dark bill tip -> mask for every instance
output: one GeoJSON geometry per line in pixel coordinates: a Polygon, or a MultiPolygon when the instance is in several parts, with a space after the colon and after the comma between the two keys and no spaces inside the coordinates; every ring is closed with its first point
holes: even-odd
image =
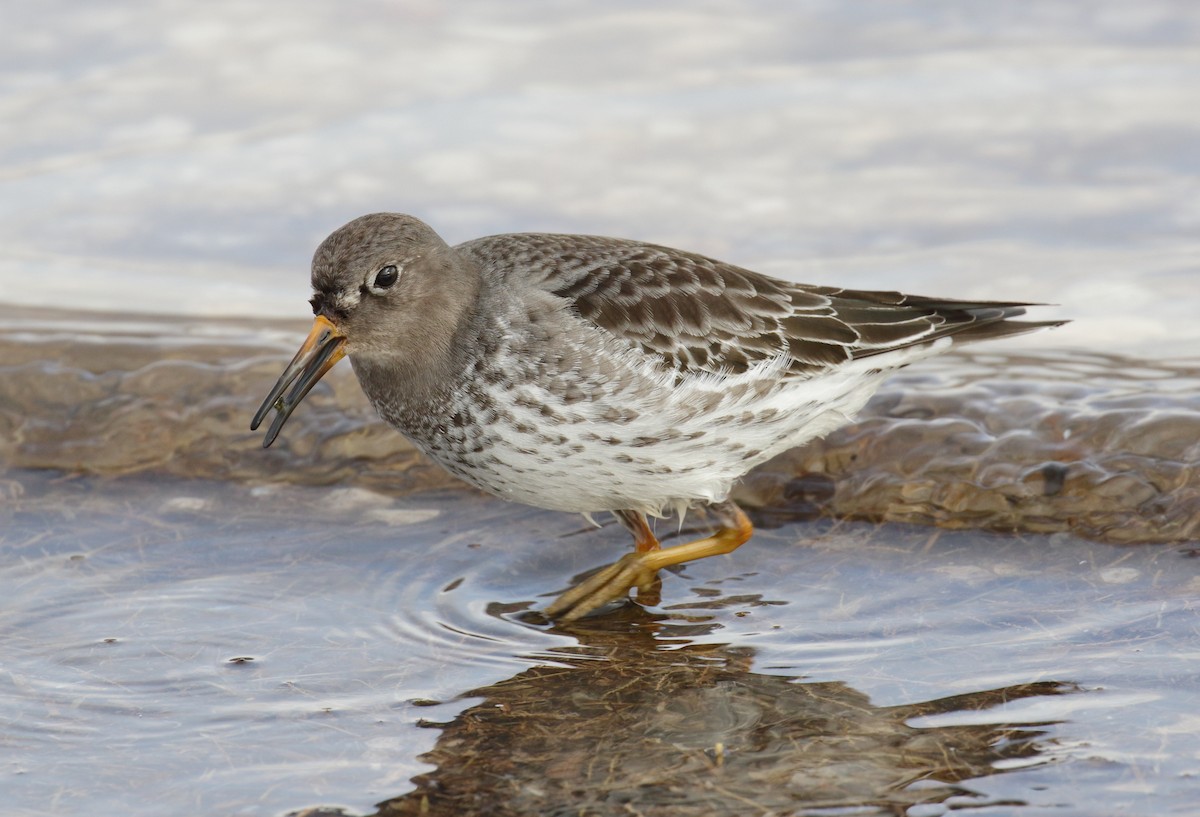
{"type": "Polygon", "coordinates": [[[272,409],[277,412],[264,438],[263,447],[267,448],[274,442],[292,412],[324,374],[344,356],[345,338],[325,316],[318,316],[308,336],[295,356],[278,379],[252,419],[250,430],[257,430],[272,409]]]}

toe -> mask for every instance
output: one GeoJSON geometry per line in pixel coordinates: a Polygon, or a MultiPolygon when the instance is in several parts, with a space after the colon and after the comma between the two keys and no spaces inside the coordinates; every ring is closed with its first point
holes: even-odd
{"type": "Polygon", "coordinates": [[[635,586],[639,587],[639,593],[653,594],[657,580],[656,572],[645,565],[641,554],[631,553],[567,591],[545,608],[545,615],[565,623],[575,620],[610,602],[627,597],[629,590],[635,586]]]}

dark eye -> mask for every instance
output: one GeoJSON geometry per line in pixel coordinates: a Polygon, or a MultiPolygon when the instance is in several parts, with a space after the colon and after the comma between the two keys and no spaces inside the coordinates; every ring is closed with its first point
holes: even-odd
{"type": "Polygon", "coordinates": [[[385,289],[389,288],[395,284],[399,277],[399,271],[396,265],[387,265],[379,270],[374,279],[374,287],[378,289],[385,289]]]}

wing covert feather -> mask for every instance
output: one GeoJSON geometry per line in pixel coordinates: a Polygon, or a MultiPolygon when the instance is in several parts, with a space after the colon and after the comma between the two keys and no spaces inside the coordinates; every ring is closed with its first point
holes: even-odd
{"type": "Polygon", "coordinates": [[[1012,334],[1052,323],[1011,322],[1027,304],[1004,302],[973,302],[789,283],[693,253],[635,241],[579,235],[515,234],[478,239],[458,247],[497,273],[562,297],[582,318],[683,373],[740,373],[756,363],[788,355],[790,376],[807,377],[853,359],[926,343],[957,332],[970,339],[1012,334]]]}

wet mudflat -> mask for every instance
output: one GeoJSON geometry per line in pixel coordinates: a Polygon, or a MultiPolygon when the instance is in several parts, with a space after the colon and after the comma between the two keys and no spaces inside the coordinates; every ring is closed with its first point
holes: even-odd
{"type": "MultiPolygon", "coordinates": [[[[628,545],[619,527],[502,503],[441,478],[369,417],[348,378],[321,385],[280,450],[264,453],[244,426],[261,382],[271,380],[292,337],[283,329],[204,322],[9,316],[2,411],[6,469],[0,478],[1,755],[9,813],[238,814],[938,814],[967,808],[982,814],[1187,813],[1200,775],[1199,565],[1195,525],[1196,369],[1185,362],[1131,365],[1096,355],[960,358],[900,375],[851,428],[756,472],[741,494],[761,529],[744,549],[664,576],[662,602],[556,629],[535,612],[575,576],[618,557],[628,545]]],[[[704,527],[696,513],[679,536],[704,527]]]]}

